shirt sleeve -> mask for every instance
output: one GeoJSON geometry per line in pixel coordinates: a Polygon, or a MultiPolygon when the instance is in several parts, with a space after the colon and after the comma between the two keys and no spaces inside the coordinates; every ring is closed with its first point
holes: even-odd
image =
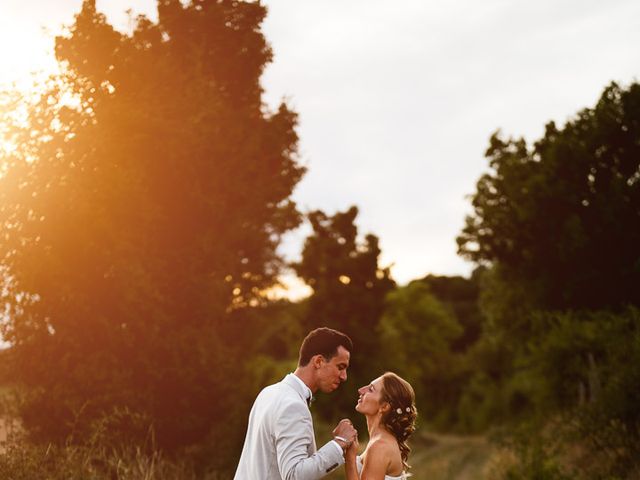
{"type": "Polygon", "coordinates": [[[277,416],[274,431],[277,461],[281,477],[285,480],[315,480],[323,477],[336,468],[344,463],[342,450],[336,442],[332,440],[314,453],[310,454],[314,445],[312,418],[306,405],[301,402],[295,402],[284,406],[277,416]]]}

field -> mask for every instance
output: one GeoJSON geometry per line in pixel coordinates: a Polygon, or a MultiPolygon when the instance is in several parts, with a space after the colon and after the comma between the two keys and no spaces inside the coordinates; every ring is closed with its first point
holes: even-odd
{"type": "MultiPolygon", "coordinates": [[[[464,436],[433,434],[422,428],[417,431],[410,443],[412,450],[410,459],[412,478],[417,480],[421,479],[436,480],[483,480],[496,477],[501,463],[505,462],[505,456],[483,436],[464,436]]],[[[6,410],[0,413],[0,453],[2,453],[2,443],[6,438],[11,417],[6,410]]],[[[329,425],[316,421],[316,436],[319,446],[331,437],[329,425]]],[[[326,478],[332,480],[345,480],[342,467],[326,478]]],[[[0,388],[0,397],[7,396],[8,388],[0,388]]],[[[366,441],[366,434],[360,434],[360,440],[363,447],[366,441]]]]}

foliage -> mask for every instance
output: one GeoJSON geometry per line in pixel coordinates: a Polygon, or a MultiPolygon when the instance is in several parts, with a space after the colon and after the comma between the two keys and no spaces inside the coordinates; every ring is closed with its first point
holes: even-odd
{"type": "Polygon", "coordinates": [[[563,465],[561,437],[552,433],[542,431],[539,426],[535,426],[533,422],[526,422],[507,433],[502,432],[495,435],[497,443],[510,450],[515,458],[500,470],[492,472],[492,475],[505,480],[566,480],[580,478],[576,473],[563,465]]]}
{"type": "Polygon", "coordinates": [[[430,292],[444,305],[449,308],[464,331],[454,342],[453,349],[457,352],[464,352],[476,343],[481,334],[483,320],[479,305],[479,299],[480,289],[479,280],[484,270],[480,268],[475,270],[470,278],[459,276],[446,276],[428,275],[421,280],[428,286],[430,292]]]}
{"type": "Polygon", "coordinates": [[[513,375],[514,370],[511,356],[504,346],[508,341],[500,337],[491,337],[485,334],[467,357],[467,362],[469,373],[457,405],[458,411],[458,425],[461,430],[468,432],[483,432],[495,426],[520,419],[527,414],[528,398],[529,389],[524,389],[518,383],[513,375]]]}
{"type": "Polygon", "coordinates": [[[551,310],[617,308],[626,303],[640,304],[640,251],[637,247],[640,241],[640,85],[635,83],[625,89],[615,84],[608,85],[595,107],[584,109],[560,130],[553,122],[547,125],[545,135],[530,150],[523,140],[502,140],[498,133],[492,136],[487,153],[491,171],[480,178],[472,200],[474,214],[467,218],[465,227],[458,238],[459,252],[475,262],[497,264],[505,281],[518,284],[538,307],[551,310]]]}
{"type": "Polygon", "coordinates": [[[304,309],[302,305],[283,300],[279,300],[263,306],[237,312],[240,317],[235,323],[238,327],[237,337],[243,337],[243,350],[247,355],[245,359],[246,366],[243,376],[247,379],[247,383],[250,387],[248,395],[252,401],[262,388],[281,380],[287,374],[294,371],[296,367],[300,344],[306,333],[303,329],[301,317],[304,309]],[[243,331],[250,331],[253,335],[243,335],[243,331]]]}
{"type": "Polygon", "coordinates": [[[385,311],[381,319],[378,331],[383,348],[382,353],[389,367],[412,383],[416,392],[418,405],[428,423],[441,426],[455,424],[455,409],[463,382],[463,367],[453,350],[454,341],[464,332],[453,314],[438,301],[424,282],[415,281],[388,294],[385,311]]]}
{"type": "Polygon", "coordinates": [[[526,293],[519,285],[507,282],[501,275],[500,265],[496,265],[478,272],[477,282],[480,288],[479,303],[482,319],[482,334],[466,353],[466,360],[469,367],[469,377],[459,402],[459,418],[461,429],[473,431],[483,431],[495,424],[520,421],[530,413],[533,405],[532,396],[536,395],[537,386],[526,368],[530,362],[522,358],[526,345],[532,334],[530,318],[532,307],[527,300],[526,293]]]}
{"type": "Polygon", "coordinates": [[[492,171],[482,176],[472,199],[474,210],[458,240],[460,254],[488,268],[480,276],[480,303],[485,319],[481,338],[469,353],[477,369],[463,395],[460,412],[470,426],[484,426],[495,420],[515,423],[531,416],[545,420],[522,428],[526,432],[514,441],[520,450],[520,461],[510,478],[564,478],[565,472],[545,450],[549,425],[563,424],[562,429],[551,434],[569,458],[572,444],[579,453],[573,453],[574,478],[627,478],[637,474],[640,445],[637,386],[640,378],[638,373],[640,282],[640,131],[640,84],[634,83],[625,89],[613,83],[605,89],[596,107],[585,109],[560,129],[550,122],[543,137],[530,149],[523,140],[502,140],[498,134],[492,136],[487,154],[492,171]],[[543,438],[537,445],[526,439],[536,437],[543,438]]]}
{"type": "Polygon", "coordinates": [[[615,314],[606,311],[551,314],[539,320],[548,326],[546,335],[532,349],[531,358],[546,393],[546,398],[556,403],[551,406],[545,404],[546,410],[550,410],[559,403],[565,413],[563,417],[568,425],[569,436],[581,443],[585,451],[581,464],[587,465],[593,474],[598,471],[624,478],[632,473],[640,473],[640,393],[637,387],[640,383],[640,310],[631,308],[620,314],[615,314]]]}
{"type": "Polygon", "coordinates": [[[357,336],[360,330],[375,326],[383,306],[384,295],[393,288],[394,284],[390,278],[389,269],[378,266],[378,258],[381,252],[378,239],[375,235],[367,234],[363,242],[359,240],[355,220],[358,213],[358,208],[354,206],[345,211],[329,216],[320,211],[311,212],[308,217],[314,232],[305,241],[301,262],[294,265],[296,273],[313,289],[305,319],[306,325],[310,328],[326,325],[342,328],[346,333],[357,336]]]}
{"type": "MultiPolygon", "coordinates": [[[[259,29],[267,10],[257,2],[195,0],[186,6],[177,0],[159,0],[157,24],[139,16],[132,35],[117,33],[95,9],[95,0],[86,0],[66,35],[56,39],[56,56],[64,71],[18,115],[9,139],[17,150],[4,153],[0,189],[0,261],[4,272],[3,299],[9,307],[2,335],[13,344],[15,376],[29,389],[22,420],[34,438],[46,441],[81,435],[93,421],[114,407],[127,407],[153,419],[159,447],[175,449],[208,439],[228,446],[222,435],[242,435],[211,428],[219,421],[236,422],[246,406],[239,401],[251,387],[238,375],[229,383],[230,372],[242,374],[246,354],[236,347],[251,332],[229,324],[244,317],[233,317],[232,311],[262,303],[261,291],[273,283],[281,262],[274,251],[281,234],[300,221],[289,196],[304,171],[296,162],[296,115],[283,105],[275,112],[265,112],[259,78],[272,53],[259,29]]],[[[233,463],[236,454],[220,450],[221,462],[233,463]]]]}
{"type": "Polygon", "coordinates": [[[355,220],[359,210],[355,206],[330,216],[320,211],[311,212],[308,217],[314,232],[305,241],[301,261],[294,265],[295,271],[313,290],[313,294],[305,303],[302,324],[308,329],[324,326],[335,328],[349,335],[355,344],[349,371],[350,381],[332,396],[331,400],[319,399],[318,406],[328,414],[337,410],[352,411],[357,399],[355,390],[392,367],[383,363],[380,354],[380,344],[376,334],[376,329],[384,308],[385,296],[395,285],[387,268],[381,268],[378,263],[380,252],[378,238],[372,234],[366,235],[363,242],[359,239],[355,220]]]}

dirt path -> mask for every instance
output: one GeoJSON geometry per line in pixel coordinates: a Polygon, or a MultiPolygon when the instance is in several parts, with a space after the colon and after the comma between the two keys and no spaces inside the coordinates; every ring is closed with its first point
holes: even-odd
{"type": "Polygon", "coordinates": [[[497,453],[496,448],[487,441],[485,437],[479,436],[465,436],[424,434],[413,441],[413,453],[409,461],[413,465],[412,472],[415,479],[444,480],[485,480],[497,453]]]}

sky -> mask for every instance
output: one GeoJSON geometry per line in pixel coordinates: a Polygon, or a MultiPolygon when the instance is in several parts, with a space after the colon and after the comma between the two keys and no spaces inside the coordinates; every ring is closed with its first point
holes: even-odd
{"type": "MultiPolygon", "coordinates": [[[[488,170],[484,155],[490,135],[500,128],[505,136],[524,137],[530,142],[539,138],[550,119],[562,125],[582,108],[593,106],[606,85],[613,81],[626,85],[640,77],[640,1],[634,0],[449,0],[270,0],[262,2],[270,9],[262,29],[273,50],[275,59],[262,76],[265,103],[274,109],[283,99],[299,114],[300,160],[309,170],[293,194],[302,211],[320,209],[329,214],[357,205],[361,209],[357,221],[360,234],[373,233],[381,239],[381,266],[391,266],[394,279],[401,285],[427,274],[468,275],[474,266],[457,256],[455,239],[471,210],[469,198],[480,175],[488,170]]],[[[53,67],[53,35],[72,22],[82,0],[0,0],[0,84],[24,80],[31,71],[45,71],[53,67]]],[[[97,6],[120,31],[132,27],[126,9],[156,18],[155,0],[97,0],[97,6]]],[[[304,227],[286,236],[279,251],[290,260],[298,259],[310,227],[304,227]]]]}

